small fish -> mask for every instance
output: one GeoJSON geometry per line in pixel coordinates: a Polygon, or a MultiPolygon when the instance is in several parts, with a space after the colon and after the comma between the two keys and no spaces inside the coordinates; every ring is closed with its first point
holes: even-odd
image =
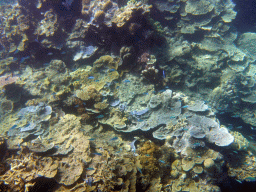
{"type": "Polygon", "coordinates": [[[94,141],[96,139],[94,138],[90,138],[89,141],[94,141]]]}
{"type": "Polygon", "coordinates": [[[50,55],[49,56],[54,54],[51,52],[50,52],[46,55],[50,55]]]}
{"type": "Polygon", "coordinates": [[[17,124],[13,125],[10,129],[14,129],[18,126],[16,125],[17,124]]]}
{"type": "Polygon", "coordinates": [[[193,146],[198,147],[202,144],[199,143],[194,143],[193,146]]]}
{"type": "Polygon", "coordinates": [[[253,140],[255,139],[251,136],[247,136],[251,139],[253,140]]]}
{"type": "Polygon", "coordinates": [[[163,71],[163,78],[165,79],[166,78],[164,69],[163,71]]]}
{"type": "Polygon", "coordinates": [[[114,141],[118,139],[118,137],[114,137],[110,139],[110,141],[114,141]]]}
{"type": "Polygon", "coordinates": [[[141,119],[137,119],[138,122],[143,122],[145,120],[141,119]]]}
{"type": "Polygon", "coordinates": [[[28,57],[22,57],[20,61],[20,63],[23,63],[25,60],[30,58],[30,56],[26,56],[28,57]]]}
{"type": "Polygon", "coordinates": [[[99,80],[95,80],[95,82],[99,82],[99,80]]]}
{"type": "Polygon", "coordinates": [[[95,155],[102,156],[102,153],[92,153],[95,155]]]}
{"type": "Polygon", "coordinates": [[[242,183],[243,182],[237,179],[235,180],[240,183],[241,185],[242,183]]]}
{"type": "Polygon", "coordinates": [[[129,80],[124,80],[123,82],[125,83],[129,83],[131,81],[129,80]]]}
{"type": "Polygon", "coordinates": [[[240,115],[232,115],[234,116],[230,116],[233,118],[240,118],[240,115]]]}
{"type": "Polygon", "coordinates": [[[147,154],[145,156],[149,157],[151,155],[147,154]]]}
{"type": "Polygon", "coordinates": [[[148,95],[148,92],[144,92],[143,95],[148,95]]]}
{"type": "Polygon", "coordinates": [[[224,114],[226,112],[221,112],[218,114],[224,114]]]}
{"type": "Polygon", "coordinates": [[[137,140],[138,139],[134,139],[130,144],[131,147],[131,151],[134,152],[136,151],[135,143],[137,140]]]}
{"type": "Polygon", "coordinates": [[[104,118],[104,115],[99,115],[95,118],[99,119],[104,118]]]}
{"type": "Polygon", "coordinates": [[[238,152],[236,151],[232,151],[236,154],[238,154],[238,152]]]}
{"type": "Polygon", "coordinates": [[[183,108],[188,108],[190,106],[186,105],[181,107],[182,108],[185,109],[183,108]]]}
{"type": "Polygon", "coordinates": [[[172,119],[176,118],[176,116],[171,116],[170,119],[172,119]]]}
{"type": "Polygon", "coordinates": [[[115,71],[115,69],[109,69],[110,73],[111,72],[115,71]]]}
{"type": "Polygon", "coordinates": [[[75,105],[75,108],[78,108],[79,106],[80,105],[75,105]]]}
{"type": "Polygon", "coordinates": [[[88,167],[90,168],[85,168],[88,170],[94,170],[94,168],[88,167]]]}
{"type": "Polygon", "coordinates": [[[60,53],[62,54],[66,54],[66,52],[64,51],[62,52],[60,53]]]}
{"type": "Polygon", "coordinates": [[[162,93],[166,91],[166,89],[163,89],[158,91],[160,93],[162,93]]]}
{"type": "Polygon", "coordinates": [[[87,176],[86,174],[86,179],[85,180],[87,185],[89,185],[91,187],[94,180],[93,181],[93,177],[87,177],[87,176]]]}
{"type": "Polygon", "coordinates": [[[12,61],[17,61],[19,59],[15,57],[14,57],[12,61]]]}
{"type": "Polygon", "coordinates": [[[134,111],[134,114],[138,116],[140,116],[148,112],[150,110],[147,108],[144,109],[139,111],[134,111]]]}
{"type": "Polygon", "coordinates": [[[226,128],[231,129],[233,129],[233,127],[234,126],[230,125],[226,128]]]}
{"type": "Polygon", "coordinates": [[[120,86],[117,86],[116,89],[119,89],[120,86]]]}
{"type": "Polygon", "coordinates": [[[88,79],[94,79],[94,77],[93,76],[89,76],[88,79]]]}
{"type": "Polygon", "coordinates": [[[256,128],[255,127],[251,127],[250,126],[251,130],[255,130],[256,128]]]}
{"type": "Polygon", "coordinates": [[[161,160],[159,160],[160,163],[164,163],[165,165],[165,161],[161,160]]]}
{"type": "Polygon", "coordinates": [[[44,63],[43,66],[49,66],[50,63],[44,63]]]}
{"type": "Polygon", "coordinates": [[[243,127],[241,126],[236,127],[239,129],[240,129],[243,127]]]}
{"type": "Polygon", "coordinates": [[[19,53],[19,50],[17,48],[14,53],[15,54],[19,53]]]}
{"type": "Polygon", "coordinates": [[[10,78],[10,76],[9,76],[4,79],[6,81],[8,81],[10,78]]]}

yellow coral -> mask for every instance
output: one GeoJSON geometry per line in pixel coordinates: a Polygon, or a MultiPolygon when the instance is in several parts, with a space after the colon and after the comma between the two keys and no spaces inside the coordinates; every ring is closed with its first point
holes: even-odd
{"type": "Polygon", "coordinates": [[[104,21],[105,15],[104,11],[100,10],[96,12],[94,18],[95,16],[95,21],[99,23],[104,21]]]}
{"type": "Polygon", "coordinates": [[[106,109],[109,105],[108,103],[104,102],[97,102],[99,103],[95,103],[94,106],[96,109],[102,110],[106,109]]]}
{"type": "Polygon", "coordinates": [[[102,10],[105,12],[110,9],[113,5],[112,1],[109,0],[103,5],[102,10]]]}

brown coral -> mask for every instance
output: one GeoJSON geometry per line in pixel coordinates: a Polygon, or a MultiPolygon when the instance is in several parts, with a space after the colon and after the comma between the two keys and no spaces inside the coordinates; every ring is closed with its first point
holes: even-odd
{"type": "Polygon", "coordinates": [[[103,5],[102,10],[105,12],[111,8],[112,8],[113,4],[112,1],[109,0],[103,5]]]}
{"type": "Polygon", "coordinates": [[[95,22],[100,23],[102,23],[104,21],[105,15],[104,11],[100,10],[96,12],[95,15],[95,20],[94,18],[95,22]]]}
{"type": "Polygon", "coordinates": [[[159,170],[159,162],[158,160],[161,154],[158,152],[160,151],[158,146],[156,146],[153,142],[149,141],[147,141],[138,149],[138,153],[140,154],[139,158],[141,166],[142,166],[142,170],[138,170],[141,171],[143,174],[143,179],[142,183],[144,184],[148,183],[149,184],[153,178],[157,178],[161,176],[161,172],[159,170]]]}
{"type": "Polygon", "coordinates": [[[99,102],[95,104],[94,103],[94,108],[101,110],[107,109],[106,108],[110,105],[105,102],[99,102]]]}
{"type": "Polygon", "coordinates": [[[120,61],[121,60],[117,58],[113,58],[113,57],[109,55],[105,55],[103,56],[102,56],[93,63],[94,68],[98,68],[105,67],[107,66],[108,68],[117,70],[118,68],[118,64],[120,61]]]}
{"type": "Polygon", "coordinates": [[[101,94],[97,91],[95,87],[90,85],[91,86],[88,86],[84,89],[83,90],[79,90],[76,92],[76,96],[80,99],[84,101],[86,101],[90,100],[94,102],[98,102],[101,101],[101,94]]]}

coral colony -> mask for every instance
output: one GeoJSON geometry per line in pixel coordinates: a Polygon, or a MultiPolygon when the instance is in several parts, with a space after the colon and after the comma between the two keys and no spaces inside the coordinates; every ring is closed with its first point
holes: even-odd
{"type": "Polygon", "coordinates": [[[152,0],[143,1],[133,0],[114,1],[110,0],[46,0],[42,1],[18,0],[0,4],[0,88],[0,191],[18,192],[47,190],[52,191],[120,192],[221,191],[223,183],[232,180],[238,184],[256,181],[256,142],[256,109],[255,52],[256,32],[240,32],[233,26],[237,22],[237,14],[234,3],[230,0],[198,0],[174,1],[152,0]]]}

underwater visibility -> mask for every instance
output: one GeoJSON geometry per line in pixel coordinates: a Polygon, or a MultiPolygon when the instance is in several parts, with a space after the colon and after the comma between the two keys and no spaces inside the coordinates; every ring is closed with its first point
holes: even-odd
{"type": "Polygon", "coordinates": [[[0,192],[221,192],[256,191],[256,0],[0,0],[0,192]]]}

